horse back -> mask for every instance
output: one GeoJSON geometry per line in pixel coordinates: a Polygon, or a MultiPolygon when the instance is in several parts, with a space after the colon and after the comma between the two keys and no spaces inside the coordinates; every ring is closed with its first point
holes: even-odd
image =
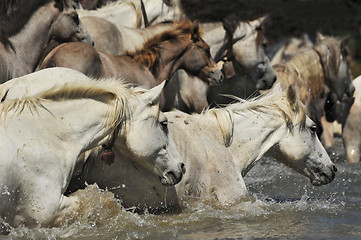
{"type": "Polygon", "coordinates": [[[101,59],[96,49],[88,44],[80,42],[71,42],[62,44],[52,50],[44,59],[40,66],[40,69],[55,67],[64,67],[73,69],[81,72],[90,77],[99,78],[104,75],[104,68],[103,70],[101,59]]]}

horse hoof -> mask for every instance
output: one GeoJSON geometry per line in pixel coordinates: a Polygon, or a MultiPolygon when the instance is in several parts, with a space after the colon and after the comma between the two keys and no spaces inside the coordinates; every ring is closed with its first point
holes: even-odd
{"type": "Polygon", "coordinates": [[[113,164],[114,163],[115,155],[113,151],[109,150],[105,150],[101,155],[101,160],[105,163],[109,165],[113,164]]]}

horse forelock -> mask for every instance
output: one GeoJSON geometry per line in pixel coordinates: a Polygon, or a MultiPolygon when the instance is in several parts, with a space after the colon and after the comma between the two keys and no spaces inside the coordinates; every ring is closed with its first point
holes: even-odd
{"type": "Polygon", "coordinates": [[[19,115],[26,108],[33,112],[37,110],[39,107],[43,107],[42,103],[48,100],[60,102],[58,101],[81,99],[92,99],[106,103],[111,105],[107,113],[107,119],[104,125],[113,129],[117,128],[119,124],[129,118],[130,112],[128,106],[128,99],[130,95],[127,89],[127,84],[120,83],[119,80],[111,79],[101,79],[97,81],[91,80],[88,82],[82,81],[76,82],[70,82],[63,85],[57,86],[44,91],[34,96],[31,96],[20,99],[7,100],[1,103],[2,105],[2,113],[6,114],[13,109],[15,113],[19,115]]]}
{"type": "Polygon", "coordinates": [[[188,20],[184,20],[180,22],[174,20],[174,28],[170,30],[167,30],[161,33],[156,35],[144,43],[141,49],[139,49],[134,52],[130,52],[126,53],[133,58],[133,61],[145,64],[149,68],[155,65],[158,59],[159,55],[159,48],[160,44],[167,41],[171,41],[177,39],[182,35],[187,34],[191,34],[193,30],[193,23],[188,20]]]}

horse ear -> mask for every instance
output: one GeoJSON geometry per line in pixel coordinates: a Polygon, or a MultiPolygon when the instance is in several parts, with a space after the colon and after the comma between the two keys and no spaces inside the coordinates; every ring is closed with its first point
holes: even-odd
{"type": "Polygon", "coordinates": [[[267,15],[265,15],[261,17],[260,16],[257,20],[259,21],[260,25],[264,25],[262,24],[266,21],[265,20],[269,18],[269,17],[268,13],[267,15]]]}
{"type": "Polygon", "coordinates": [[[164,81],[158,85],[149,90],[142,94],[142,98],[144,102],[151,104],[149,105],[154,105],[159,103],[159,99],[162,91],[166,83],[166,80],[164,81]]]}
{"type": "Polygon", "coordinates": [[[324,35],[319,32],[317,32],[316,41],[316,43],[320,43],[319,42],[325,39],[324,35]]]}
{"type": "Polygon", "coordinates": [[[191,31],[192,40],[196,40],[200,38],[200,36],[199,23],[197,19],[196,22],[195,20],[192,24],[192,28],[191,31]]]}
{"type": "Polygon", "coordinates": [[[348,36],[346,37],[341,40],[340,47],[341,49],[345,49],[349,41],[350,37],[351,36],[348,36]]]}

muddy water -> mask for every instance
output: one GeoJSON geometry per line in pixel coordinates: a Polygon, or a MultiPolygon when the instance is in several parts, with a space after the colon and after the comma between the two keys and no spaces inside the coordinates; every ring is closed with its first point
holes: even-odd
{"type": "Polygon", "coordinates": [[[337,146],[329,152],[339,170],[334,181],[328,185],[320,187],[315,187],[310,184],[308,179],[279,164],[271,159],[264,159],[251,170],[245,180],[252,197],[238,205],[225,209],[218,209],[205,205],[200,204],[197,208],[187,210],[180,214],[171,214],[153,215],[149,214],[139,215],[126,211],[110,192],[100,190],[96,185],[90,185],[84,190],[79,191],[78,195],[83,199],[82,209],[77,215],[62,226],[57,228],[35,228],[31,229],[23,227],[12,229],[10,235],[1,237],[0,239],[103,239],[266,239],[361,239],[361,164],[350,165],[345,162],[345,156],[340,139],[337,139],[337,146]]]}

